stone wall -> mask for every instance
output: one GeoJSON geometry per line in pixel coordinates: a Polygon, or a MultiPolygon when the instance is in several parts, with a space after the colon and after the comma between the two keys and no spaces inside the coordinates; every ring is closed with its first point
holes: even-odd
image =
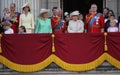
{"type": "MultiPolygon", "coordinates": [[[[46,8],[51,9],[55,6],[60,7],[60,0],[0,0],[0,4],[1,2],[0,7],[0,11],[1,17],[0,15],[1,19],[3,15],[3,9],[6,8],[10,8],[10,4],[13,3],[17,4],[16,5],[16,11],[20,12],[20,13],[24,12],[22,10],[22,6],[27,2],[31,2],[31,13],[34,15],[35,19],[36,20],[40,12],[41,7],[42,8],[46,8]]],[[[50,13],[50,15],[51,15],[51,14],[50,13]]]]}
{"type": "MultiPolygon", "coordinates": [[[[2,17],[3,13],[2,15],[3,11],[3,8],[7,7],[8,9],[10,5],[10,3],[16,3],[17,7],[17,11],[21,12],[22,14],[22,8],[21,10],[22,5],[26,3],[27,2],[32,2],[31,8],[32,12],[35,16],[35,20],[39,14],[41,8],[46,8],[53,9],[51,8],[55,6],[60,7],[60,0],[0,0],[0,4],[1,2],[0,7],[0,15],[1,13],[0,17],[2,17]]],[[[116,17],[120,15],[120,0],[106,0],[106,8],[107,7],[108,7],[114,11],[116,16],[116,17]]],[[[105,5],[103,6],[104,8],[105,6],[105,5]]]]}
{"type": "Polygon", "coordinates": [[[107,7],[113,10],[116,16],[116,19],[119,15],[120,17],[120,0],[106,0],[106,7],[107,7]]]}

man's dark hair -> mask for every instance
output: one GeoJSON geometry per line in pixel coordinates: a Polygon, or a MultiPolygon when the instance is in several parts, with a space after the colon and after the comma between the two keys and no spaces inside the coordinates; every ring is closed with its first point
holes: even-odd
{"type": "Polygon", "coordinates": [[[52,10],[53,12],[54,9],[58,9],[58,7],[53,7],[52,10]]]}
{"type": "Polygon", "coordinates": [[[106,7],[102,9],[107,9],[108,11],[111,10],[107,7],[106,7]]]}

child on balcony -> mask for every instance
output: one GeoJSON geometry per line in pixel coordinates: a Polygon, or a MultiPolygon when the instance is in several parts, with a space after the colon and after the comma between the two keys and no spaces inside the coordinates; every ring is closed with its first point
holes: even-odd
{"type": "Polygon", "coordinates": [[[14,34],[14,32],[12,28],[11,27],[11,23],[10,22],[6,22],[5,25],[5,32],[3,33],[8,34],[14,34]]]}
{"type": "Polygon", "coordinates": [[[17,34],[26,34],[26,30],[25,26],[20,26],[19,29],[19,33],[17,34]]]}
{"type": "Polygon", "coordinates": [[[110,20],[110,26],[107,31],[108,32],[118,32],[118,29],[117,24],[115,20],[110,20]]]}
{"type": "Polygon", "coordinates": [[[10,13],[8,8],[6,8],[2,11],[4,12],[3,21],[1,22],[9,22],[10,18],[10,13]]]}

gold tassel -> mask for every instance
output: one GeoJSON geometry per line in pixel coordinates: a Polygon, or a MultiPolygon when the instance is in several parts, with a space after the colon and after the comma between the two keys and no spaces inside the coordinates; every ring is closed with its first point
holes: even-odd
{"type": "Polygon", "coordinates": [[[0,53],[2,53],[1,43],[1,39],[2,35],[0,33],[0,53]]]}
{"type": "Polygon", "coordinates": [[[104,45],[104,51],[108,51],[107,40],[107,33],[104,33],[105,40],[104,45]]]}
{"type": "Polygon", "coordinates": [[[104,48],[106,52],[107,50],[108,52],[108,48],[106,44],[104,48]]]}
{"type": "Polygon", "coordinates": [[[52,52],[54,53],[55,52],[55,48],[54,41],[55,36],[56,35],[52,34],[52,52]]]}
{"type": "Polygon", "coordinates": [[[55,47],[53,45],[52,47],[52,51],[54,54],[55,50],[55,47]]]}

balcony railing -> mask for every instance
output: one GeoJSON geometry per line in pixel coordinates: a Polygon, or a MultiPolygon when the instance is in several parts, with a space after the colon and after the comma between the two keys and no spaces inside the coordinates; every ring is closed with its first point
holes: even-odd
{"type": "MultiPolygon", "coordinates": [[[[99,73],[112,74],[110,73],[114,74],[117,73],[115,74],[120,74],[120,70],[114,67],[107,62],[104,63],[100,66],[93,70],[85,72],[69,72],[62,69],[55,64],[53,63],[43,70],[41,71],[36,72],[38,73],[42,73],[43,74],[48,73],[46,74],[51,73],[59,73],[62,74],[60,73],[68,74],[72,74],[70,73],[76,74],[80,74],[78,73],[82,74],[80,73],[87,74],[101,74],[99,73]]],[[[7,74],[5,73],[10,74],[17,74],[15,73],[19,74],[19,72],[17,72],[8,68],[1,64],[0,65],[0,74],[7,74]]]]}

